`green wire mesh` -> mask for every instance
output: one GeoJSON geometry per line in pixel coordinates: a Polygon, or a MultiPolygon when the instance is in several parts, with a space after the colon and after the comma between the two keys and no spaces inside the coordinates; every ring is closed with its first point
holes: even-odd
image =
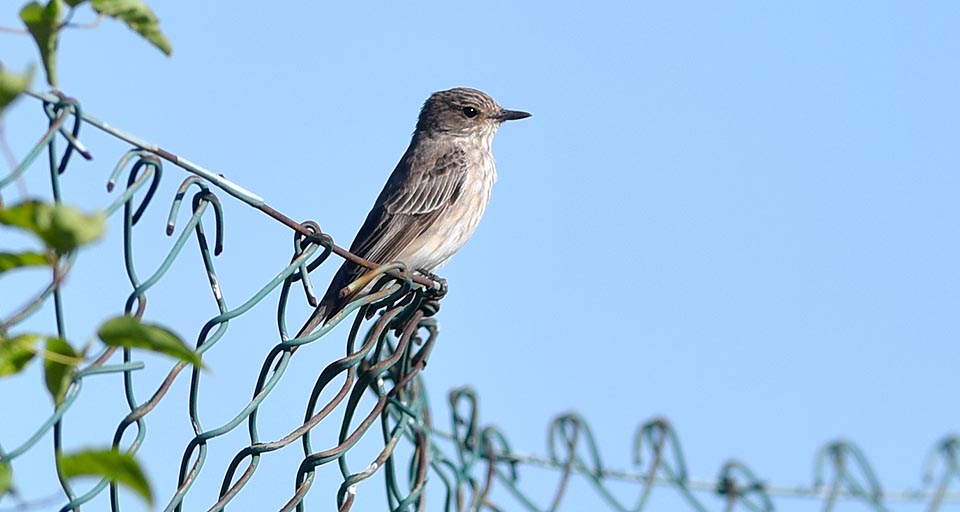
{"type": "MultiPolygon", "coordinates": [[[[813,486],[774,486],[761,481],[748,467],[734,460],[724,464],[715,480],[690,479],[678,438],[668,421],[658,417],[640,426],[633,441],[634,472],[605,468],[589,425],[577,414],[560,415],[549,425],[546,458],[515,452],[501,430],[480,424],[477,393],[467,387],[449,392],[450,430],[433,426],[421,373],[437,340],[438,283],[407,273],[399,263],[376,268],[374,289],[348,306],[330,325],[300,339],[289,338],[285,312],[292,293],[301,286],[309,301],[316,301],[308,275],[334,255],[360,261],[339,247],[312,222],[297,223],[267,205],[260,197],[197,165],[85,114],[78,102],[65,96],[29,93],[41,102],[50,126],[22,161],[0,181],[0,193],[18,180],[46,149],[53,200],[62,201],[60,177],[75,154],[92,159],[79,137],[83,125],[91,125],[131,145],[108,176],[108,190],[114,189],[127,169],[125,188],[105,209],[108,216],[122,215],[123,254],[130,291],[123,312],[141,317],[147,309],[146,293],[163,278],[190,240],[196,239],[209,286],[220,312],[205,323],[196,336],[196,353],[203,355],[225,336],[228,324],[279,289],[277,320],[280,340],[263,360],[250,401],[229,420],[217,426],[203,425],[197,400],[208,374],[183,362],[175,365],[146,401],[134,395],[134,375],[145,365],[129,350],[105,349],[77,373],[64,402],[29,437],[12,448],[0,447],[0,459],[15,466],[17,458],[45,456],[36,447],[48,435],[58,456],[64,443],[62,424],[89,376],[122,373],[128,413],[117,421],[112,446],[135,455],[145,440],[148,418],[184,370],[190,374],[188,404],[193,436],[183,449],[176,492],[165,498],[164,510],[225,510],[251,479],[265,454],[299,443],[303,454],[295,473],[295,488],[281,510],[303,510],[307,492],[321,493],[343,511],[352,509],[364,482],[379,472],[384,480],[387,511],[428,510],[427,487],[431,484],[430,510],[558,510],[573,479],[580,479],[595,492],[595,503],[614,511],[650,510],[652,493],[670,493],[687,510],[773,510],[776,497],[817,499],[821,509],[830,510],[839,499],[852,500],[871,510],[884,511],[893,502],[927,503],[927,510],[938,510],[945,501],[960,501],[960,492],[950,489],[960,476],[957,459],[960,437],[946,437],[930,451],[925,477],[929,487],[913,491],[883,490],[862,451],[844,440],[828,444],[817,454],[813,486]],[[291,261],[271,280],[233,309],[223,298],[214,262],[223,249],[223,207],[217,193],[221,191],[275,219],[294,233],[291,261]],[[258,412],[286,372],[293,347],[316,341],[354,314],[344,356],[328,363],[316,377],[301,424],[278,440],[261,440],[258,412]],[[133,238],[138,222],[148,208],[159,208],[156,194],[167,163],[188,171],[170,205],[166,235],[175,237],[173,246],[150,276],[141,276],[136,272],[133,238]],[[185,501],[205,465],[210,444],[232,432],[245,430],[248,443],[234,455],[223,475],[218,501],[206,505],[185,501]],[[560,477],[552,497],[522,488],[522,469],[548,468],[560,477]],[[363,437],[380,438],[379,453],[359,470],[347,463],[352,450],[363,437]],[[321,422],[336,422],[333,411],[342,411],[337,439],[315,439],[314,431],[321,422]],[[317,468],[335,463],[342,478],[336,485],[316,479],[317,468]],[[211,244],[201,221],[212,210],[215,232],[211,244]],[[192,214],[178,229],[175,219],[187,198],[192,214]],[[618,483],[631,486],[629,500],[613,489],[618,483]],[[373,406],[361,411],[361,397],[373,396],[373,406]],[[61,139],[67,144],[61,152],[56,145],[61,139]]],[[[106,492],[113,511],[123,509],[117,486],[103,479],[82,491],[61,477],[62,511],[75,510],[106,492]]],[[[51,297],[59,335],[65,333],[60,281],[55,279],[41,292],[41,299],[2,328],[24,321],[51,297]]],[[[71,253],[54,275],[66,275],[76,260],[71,253]]],[[[30,509],[32,504],[22,503],[10,510],[30,509]]]]}

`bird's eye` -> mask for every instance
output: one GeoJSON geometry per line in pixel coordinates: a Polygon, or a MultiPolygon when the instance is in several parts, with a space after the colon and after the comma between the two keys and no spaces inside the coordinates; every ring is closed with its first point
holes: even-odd
{"type": "Polygon", "coordinates": [[[477,116],[478,112],[475,108],[471,107],[465,107],[461,110],[465,116],[469,118],[473,118],[477,116]]]}

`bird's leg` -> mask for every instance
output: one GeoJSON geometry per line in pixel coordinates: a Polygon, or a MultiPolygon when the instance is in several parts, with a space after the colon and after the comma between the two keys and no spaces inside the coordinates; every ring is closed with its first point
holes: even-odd
{"type": "Polygon", "coordinates": [[[427,270],[421,268],[416,271],[426,277],[440,284],[439,290],[431,289],[426,292],[427,297],[431,299],[438,300],[442,298],[447,294],[448,290],[446,279],[442,278],[427,270]]]}

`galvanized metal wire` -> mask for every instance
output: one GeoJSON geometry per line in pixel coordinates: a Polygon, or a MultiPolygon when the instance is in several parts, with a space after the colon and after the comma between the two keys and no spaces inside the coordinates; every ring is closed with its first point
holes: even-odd
{"type": "MultiPolygon", "coordinates": [[[[225,510],[250,482],[264,456],[298,442],[303,452],[298,467],[290,469],[296,486],[280,510],[303,510],[307,493],[322,493],[343,512],[353,508],[366,480],[382,474],[387,510],[561,510],[571,480],[584,479],[595,492],[596,502],[611,510],[649,510],[653,494],[672,492],[688,510],[774,510],[777,499],[814,499],[829,511],[838,500],[854,500],[878,512],[897,502],[928,503],[928,510],[938,510],[944,501],[959,501],[958,437],[946,437],[932,448],[926,472],[927,488],[905,491],[883,490],[863,453],[850,441],[831,442],[818,453],[813,486],[776,486],[762,481],[745,465],[734,460],[724,464],[715,480],[690,479],[678,436],[666,419],[656,418],[639,427],[632,447],[636,471],[606,468],[587,422],[575,413],[558,416],[549,427],[546,458],[513,451],[505,432],[480,423],[477,394],[467,387],[449,393],[450,430],[433,426],[422,371],[435,344],[441,285],[394,264],[376,267],[337,246],[314,222],[296,222],[267,205],[261,197],[188,160],[117,129],[83,112],[80,102],[66,96],[29,93],[41,103],[50,125],[24,159],[7,175],[0,177],[0,193],[32,168],[45,150],[53,200],[63,201],[60,178],[74,157],[93,158],[81,139],[82,126],[93,126],[132,146],[107,175],[108,190],[123,188],[103,210],[122,217],[122,251],[130,289],[121,311],[141,317],[148,309],[147,293],[160,282],[191,239],[196,240],[208,286],[219,312],[196,333],[196,352],[202,356],[225,338],[230,323],[278,291],[277,322],[279,340],[263,360],[249,401],[227,421],[211,426],[202,421],[199,398],[209,375],[184,363],[175,363],[147,399],[136,397],[134,381],[144,365],[137,351],[105,348],[78,372],[64,402],[25,439],[10,447],[0,447],[0,459],[16,465],[18,458],[44,456],[37,446],[47,437],[57,455],[64,445],[62,424],[83,388],[84,380],[103,374],[122,374],[128,413],[117,420],[112,446],[136,454],[145,441],[150,416],[183,373],[189,374],[188,413],[194,437],[182,449],[177,491],[165,498],[164,510],[225,510]],[[224,247],[222,192],[264,213],[294,232],[291,258],[273,278],[232,308],[224,298],[214,259],[224,247]],[[316,377],[300,425],[278,439],[262,439],[259,412],[287,371],[293,347],[323,339],[340,320],[353,322],[345,341],[346,355],[328,363],[316,377]],[[311,304],[316,302],[309,275],[335,255],[375,268],[376,287],[349,305],[334,323],[302,338],[289,338],[286,309],[301,288],[311,304]],[[175,237],[172,246],[152,274],[140,276],[133,239],[145,210],[162,206],[156,192],[170,164],[187,172],[170,203],[166,234],[175,237]],[[187,499],[207,460],[209,446],[230,433],[244,431],[248,440],[227,465],[215,503],[193,503],[187,499]],[[561,477],[551,497],[523,488],[520,474],[533,467],[550,468],[561,477]],[[364,438],[380,437],[380,451],[359,470],[347,463],[353,448],[364,438]],[[338,420],[333,411],[342,411],[337,439],[317,438],[316,426],[338,420]],[[335,463],[342,478],[336,485],[315,478],[318,467],[335,463]],[[611,489],[612,484],[626,482],[637,488],[629,501],[611,489]],[[191,217],[178,226],[177,220],[184,201],[189,200],[191,217]],[[215,231],[209,239],[201,219],[212,216],[215,231]],[[360,406],[363,396],[373,396],[372,405],[360,406]],[[438,492],[428,497],[428,481],[438,492]]],[[[58,510],[76,510],[107,492],[112,511],[124,509],[117,487],[104,479],[82,490],[61,477],[62,499],[58,510]]],[[[58,334],[65,334],[64,309],[59,280],[54,279],[31,305],[10,321],[7,328],[32,316],[47,299],[52,300],[58,334]]],[[[54,275],[68,274],[77,256],[71,253],[54,275]]]]}

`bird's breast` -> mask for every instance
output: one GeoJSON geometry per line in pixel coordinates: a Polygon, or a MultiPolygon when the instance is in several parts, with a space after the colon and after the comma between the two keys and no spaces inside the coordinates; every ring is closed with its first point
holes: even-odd
{"type": "Polygon", "coordinates": [[[488,205],[496,178],[495,164],[491,152],[478,149],[468,153],[467,161],[474,163],[468,167],[467,175],[456,198],[444,210],[443,214],[417,240],[408,247],[407,256],[399,258],[413,269],[435,270],[441,266],[468,241],[477,227],[488,205]]]}

